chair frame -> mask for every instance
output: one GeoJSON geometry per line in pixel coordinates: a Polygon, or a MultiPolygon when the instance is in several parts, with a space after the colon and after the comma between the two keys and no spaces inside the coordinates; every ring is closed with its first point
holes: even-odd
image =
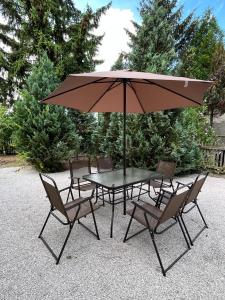
{"type": "MultiPolygon", "coordinates": [[[[186,202],[181,210],[180,214],[181,220],[190,243],[192,247],[194,243],[194,242],[204,230],[208,228],[208,226],[204,218],[197,201],[198,196],[201,191],[202,187],[204,184],[208,176],[209,172],[204,173],[206,174],[199,174],[196,178],[192,185],[189,184],[190,192],[189,196],[186,201],[186,202]],[[191,237],[187,227],[187,225],[184,220],[183,215],[187,214],[188,213],[193,209],[195,208],[196,207],[202,220],[204,225],[198,233],[192,238],[191,237]],[[193,204],[189,209],[185,210],[187,205],[189,204],[191,203],[193,204]],[[200,185],[198,187],[198,185],[200,181],[200,185]],[[202,178],[200,177],[203,176],[202,178]]],[[[184,185],[183,183],[179,183],[179,184],[184,185]]]]}
{"type": "Polygon", "coordinates": [[[160,217],[159,217],[155,215],[147,209],[138,203],[133,201],[131,202],[134,204],[134,208],[127,228],[123,242],[125,242],[135,236],[141,233],[146,230],[148,230],[155,250],[160,266],[163,276],[166,276],[167,271],[169,271],[174,265],[177,262],[190,250],[190,246],[180,219],[179,216],[179,211],[182,206],[185,202],[190,192],[187,188],[186,192],[186,196],[184,193],[184,198],[182,202],[181,204],[180,202],[179,209],[170,217],[175,219],[176,223],[178,223],[185,241],[187,246],[187,247],[184,252],[181,253],[170,265],[165,268],[163,265],[155,240],[155,235],[164,233],[166,231],[174,225],[174,223],[167,227],[163,230],[157,232],[158,226],[165,222],[159,222],[166,212],[167,208],[169,207],[169,203],[175,199],[177,190],[173,193],[172,193],[168,203],[165,209],[162,213],[160,217]],[[133,218],[134,220],[134,215],[137,208],[141,209],[144,213],[145,221],[147,225],[145,228],[128,237],[127,237],[133,218]],[[148,220],[147,215],[157,220],[157,224],[154,229],[151,228],[148,220]]]}
{"type": "Polygon", "coordinates": [[[140,201],[140,196],[146,194],[146,192],[151,200],[155,201],[155,198],[152,197],[150,193],[150,186],[152,186],[154,191],[155,195],[160,196],[160,191],[164,188],[172,188],[172,191],[175,192],[175,189],[173,183],[173,178],[175,173],[176,167],[176,162],[171,160],[172,161],[160,160],[157,164],[156,172],[162,175],[162,179],[158,180],[154,180],[144,183],[140,183],[142,184],[138,187],[139,189],[138,201],[139,199],[140,201]],[[170,174],[164,172],[159,168],[164,164],[168,164],[168,163],[172,165],[173,163],[173,168],[169,171],[170,174]],[[148,188],[143,188],[143,184],[144,185],[147,184],[148,186],[148,188]],[[158,183],[158,187],[154,187],[154,183],[158,183]],[[156,191],[156,189],[159,189],[159,191],[156,191]],[[143,194],[142,191],[142,190],[144,190],[143,194]],[[169,181],[169,183],[166,182],[169,181]],[[153,182],[152,184],[150,183],[153,182]]]}
{"type": "MultiPolygon", "coordinates": [[[[89,157],[84,159],[80,159],[79,157],[75,156],[76,157],[71,157],[69,160],[70,179],[70,186],[61,190],[60,191],[60,192],[68,189],[69,190],[68,192],[67,199],[66,201],[68,202],[70,194],[73,201],[74,200],[74,196],[72,191],[73,189],[77,189],[79,194],[79,197],[81,197],[81,188],[84,186],[89,187],[87,186],[91,186],[90,182],[85,182],[81,183],[82,178],[74,176],[74,174],[73,163],[77,161],[87,161],[88,174],[91,174],[91,162],[89,157]]],[[[90,188],[90,190],[95,191],[95,189],[90,188]]]]}
{"type": "Polygon", "coordinates": [[[50,203],[50,210],[45,221],[38,238],[40,238],[46,247],[55,259],[57,264],[58,264],[62,255],[70,235],[76,221],[96,237],[100,240],[96,221],[92,202],[93,194],[89,197],[85,198],[79,198],[75,200],[73,199],[74,204],[67,208],[64,206],[62,199],[56,183],[51,177],[45,174],[39,173],[40,178],[47,194],[47,198],[49,199],[50,203]],[[58,255],[55,254],[55,253],[49,245],[42,235],[44,230],[51,215],[63,225],[69,226],[69,230],[58,255]],[[95,233],[85,225],[79,221],[79,214],[82,204],[87,203],[85,202],[89,202],[90,207],[95,229],[95,233]],[[67,211],[75,207],[79,207],[78,208],[73,220],[70,220],[68,216],[67,211]],[[58,199],[53,199],[52,195],[50,194],[48,189],[45,185],[50,185],[54,190],[56,194],[58,199]],[[55,210],[59,211],[63,214],[66,219],[66,222],[62,221],[54,212],[55,210]],[[55,204],[63,209],[61,211],[55,207],[55,204]],[[44,180],[45,177],[48,181],[44,180]]]}

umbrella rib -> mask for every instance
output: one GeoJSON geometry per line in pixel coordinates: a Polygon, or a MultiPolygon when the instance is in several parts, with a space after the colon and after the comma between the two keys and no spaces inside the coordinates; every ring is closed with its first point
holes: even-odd
{"type": "Polygon", "coordinates": [[[202,105],[197,101],[192,99],[179,93],[172,90],[159,84],[146,79],[144,80],[149,83],[157,86],[170,92],[177,95],[182,97],[186,99],[199,105],[202,105]]]}
{"type": "Polygon", "coordinates": [[[118,79],[116,79],[103,93],[95,102],[89,109],[88,112],[90,112],[97,103],[103,98],[105,94],[114,88],[115,88],[122,83],[120,82],[116,85],[113,87],[113,86],[117,81],[118,83],[118,79]]]}
{"type": "Polygon", "coordinates": [[[101,78],[91,82],[84,84],[68,90],[62,92],[57,94],[44,99],[41,101],[43,102],[50,99],[61,95],[72,91],[86,86],[96,83],[103,83],[100,81],[107,78],[105,77],[103,78],[101,78]]]}
{"type": "Polygon", "coordinates": [[[146,112],[142,104],[136,91],[131,82],[130,80],[128,83],[129,87],[130,86],[134,93],[143,111],[144,114],[146,112]]]}

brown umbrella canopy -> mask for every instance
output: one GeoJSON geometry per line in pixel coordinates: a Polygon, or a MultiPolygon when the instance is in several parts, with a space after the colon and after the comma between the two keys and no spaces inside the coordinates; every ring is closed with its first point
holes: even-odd
{"type": "Polygon", "coordinates": [[[200,105],[202,102],[204,93],[211,84],[210,82],[180,77],[167,76],[158,74],[140,72],[124,71],[112,71],[108,72],[98,72],[78,74],[70,74],[61,85],[42,102],[46,103],[60,105],[71,108],[77,109],[84,112],[123,112],[123,163],[124,175],[126,175],[126,113],[139,113],[152,112],[176,108],[200,105]]]}
{"type": "Polygon", "coordinates": [[[44,103],[55,104],[77,109],[86,112],[124,112],[124,93],[126,93],[126,112],[135,113],[140,113],[151,112],[170,109],[200,105],[202,102],[204,94],[212,82],[180,77],[176,77],[150,73],[127,71],[111,71],[107,72],[98,72],[78,74],[70,74],[61,85],[43,101],[44,103]]]}

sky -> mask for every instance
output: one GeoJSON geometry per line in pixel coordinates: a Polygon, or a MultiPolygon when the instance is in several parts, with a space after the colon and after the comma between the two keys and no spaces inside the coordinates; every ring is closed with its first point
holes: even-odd
{"type": "MultiPolygon", "coordinates": [[[[99,27],[96,31],[96,34],[104,34],[102,44],[99,48],[99,52],[97,58],[104,60],[104,63],[96,67],[96,71],[105,71],[109,70],[118,57],[119,53],[122,51],[129,51],[128,41],[128,37],[124,29],[125,28],[134,33],[134,28],[131,21],[141,22],[138,11],[139,0],[112,0],[111,8],[101,18],[99,27]]],[[[178,5],[183,5],[184,7],[183,11],[185,16],[194,10],[196,16],[201,16],[207,8],[211,8],[217,18],[219,25],[225,33],[225,0],[178,0],[178,5]]],[[[82,11],[86,8],[87,4],[95,10],[109,3],[111,1],[103,0],[74,0],[76,7],[82,11]]]]}

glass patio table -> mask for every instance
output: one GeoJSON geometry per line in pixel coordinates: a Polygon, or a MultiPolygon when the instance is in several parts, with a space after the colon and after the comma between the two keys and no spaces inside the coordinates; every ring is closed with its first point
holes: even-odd
{"type": "Polygon", "coordinates": [[[108,190],[108,192],[112,194],[112,214],[111,219],[110,236],[112,239],[113,233],[114,212],[115,200],[115,195],[118,190],[123,190],[123,204],[124,214],[126,214],[126,204],[127,196],[126,192],[127,188],[136,184],[145,182],[149,182],[154,179],[163,179],[162,175],[156,172],[143,169],[135,168],[126,168],[126,175],[123,174],[123,169],[121,169],[99,173],[90,174],[88,175],[84,175],[83,178],[88,181],[95,184],[97,189],[100,187],[104,188],[108,190]]]}

